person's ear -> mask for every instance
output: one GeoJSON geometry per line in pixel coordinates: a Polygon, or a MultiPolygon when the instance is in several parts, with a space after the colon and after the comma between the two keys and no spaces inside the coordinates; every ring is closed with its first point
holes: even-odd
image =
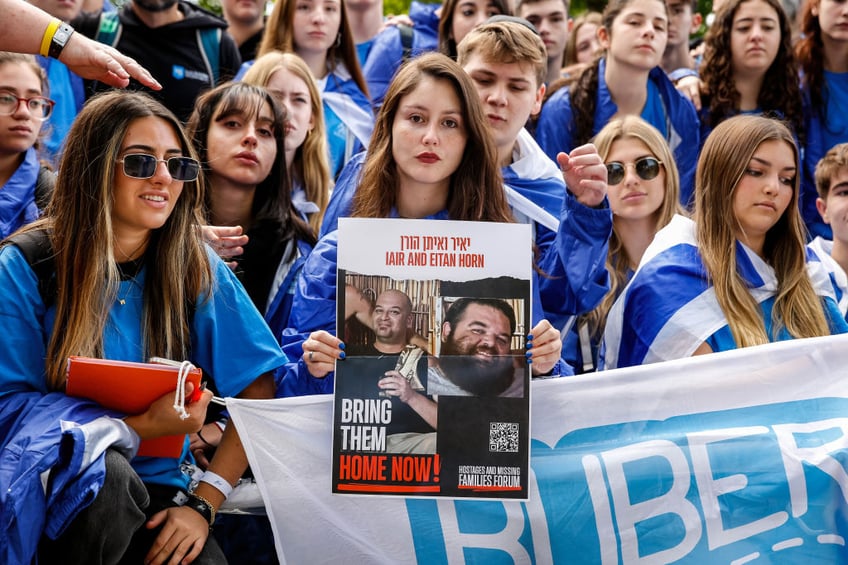
{"type": "Polygon", "coordinates": [[[451,326],[449,322],[444,322],[442,326],[442,341],[444,342],[450,335],[452,330],[451,326]]]}
{"type": "Polygon", "coordinates": [[[408,329],[412,329],[413,327],[413,316],[411,313],[407,315],[407,322],[406,326],[408,329]]]}
{"type": "Polygon", "coordinates": [[[703,18],[701,14],[696,12],[692,17],[690,31],[690,35],[691,35],[697,32],[702,24],[703,18]]]}
{"type": "Polygon", "coordinates": [[[574,25],[574,21],[573,18],[569,17],[567,23],[567,30],[569,33],[570,34],[573,30],[574,25]]]}
{"type": "Polygon", "coordinates": [[[532,117],[533,116],[539,113],[541,109],[542,103],[546,89],[546,85],[542,84],[537,90],[533,106],[530,113],[532,117]]]}
{"type": "Polygon", "coordinates": [[[817,210],[825,224],[830,224],[827,212],[827,205],[825,200],[820,197],[816,198],[816,206],[817,210]]]}
{"type": "Polygon", "coordinates": [[[602,48],[606,51],[609,49],[610,39],[610,35],[608,30],[603,26],[599,26],[596,32],[597,37],[602,48]]]}

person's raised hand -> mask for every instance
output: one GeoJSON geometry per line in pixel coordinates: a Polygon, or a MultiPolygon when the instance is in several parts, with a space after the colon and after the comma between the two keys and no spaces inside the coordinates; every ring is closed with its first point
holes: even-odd
{"type": "Polygon", "coordinates": [[[557,156],[557,161],[561,169],[565,183],[577,200],[582,204],[589,207],[598,207],[603,201],[607,192],[607,169],[596,148],[593,144],[589,143],[573,149],[570,153],[560,152],[557,156]]]}

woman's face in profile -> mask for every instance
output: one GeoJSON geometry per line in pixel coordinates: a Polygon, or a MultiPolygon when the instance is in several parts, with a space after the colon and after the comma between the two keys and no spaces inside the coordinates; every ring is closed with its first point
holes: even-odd
{"type": "Polygon", "coordinates": [[[141,234],[162,227],[172,212],[183,190],[184,182],[175,179],[168,169],[178,164],[169,165],[166,160],[184,156],[180,139],[170,123],[159,117],[148,116],[133,120],[128,127],[117,158],[120,162],[116,164],[113,182],[113,195],[114,199],[112,215],[113,230],[118,237],[141,234]],[[136,166],[138,158],[125,159],[129,155],[141,155],[151,157],[157,160],[151,176],[147,178],[135,178],[151,171],[145,167],[136,166]]]}

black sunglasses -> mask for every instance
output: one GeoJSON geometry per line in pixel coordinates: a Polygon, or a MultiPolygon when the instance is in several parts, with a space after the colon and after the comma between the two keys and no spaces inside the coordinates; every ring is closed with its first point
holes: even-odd
{"type": "Polygon", "coordinates": [[[155,173],[160,162],[166,163],[169,174],[175,181],[192,181],[198,178],[200,167],[198,161],[189,157],[173,157],[166,159],[157,159],[154,155],[144,154],[127,154],[119,161],[123,166],[124,175],[132,178],[143,179],[151,178],[155,173]]]}
{"type": "MultiPolygon", "coordinates": [[[[658,176],[662,162],[652,157],[646,156],[638,159],[633,163],[636,173],[642,180],[652,180],[658,176]]],[[[631,163],[625,163],[614,161],[606,164],[608,175],[608,185],[613,186],[618,184],[624,179],[626,172],[626,167],[631,163]]]]}

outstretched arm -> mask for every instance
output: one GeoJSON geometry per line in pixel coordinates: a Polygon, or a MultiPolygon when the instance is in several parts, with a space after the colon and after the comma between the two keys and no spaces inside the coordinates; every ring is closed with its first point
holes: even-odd
{"type": "MultiPolygon", "coordinates": [[[[129,83],[130,78],[134,78],[144,85],[156,90],[162,89],[160,85],[148,71],[131,58],[123,55],[115,49],[87,38],[78,33],[73,33],[59,56],[59,60],[65,64],[74,72],[84,78],[97,80],[116,87],[126,87],[129,83]]],[[[47,13],[21,0],[0,0],[0,22],[3,22],[0,37],[0,50],[36,54],[40,54],[44,34],[53,18],[47,13]]]]}

